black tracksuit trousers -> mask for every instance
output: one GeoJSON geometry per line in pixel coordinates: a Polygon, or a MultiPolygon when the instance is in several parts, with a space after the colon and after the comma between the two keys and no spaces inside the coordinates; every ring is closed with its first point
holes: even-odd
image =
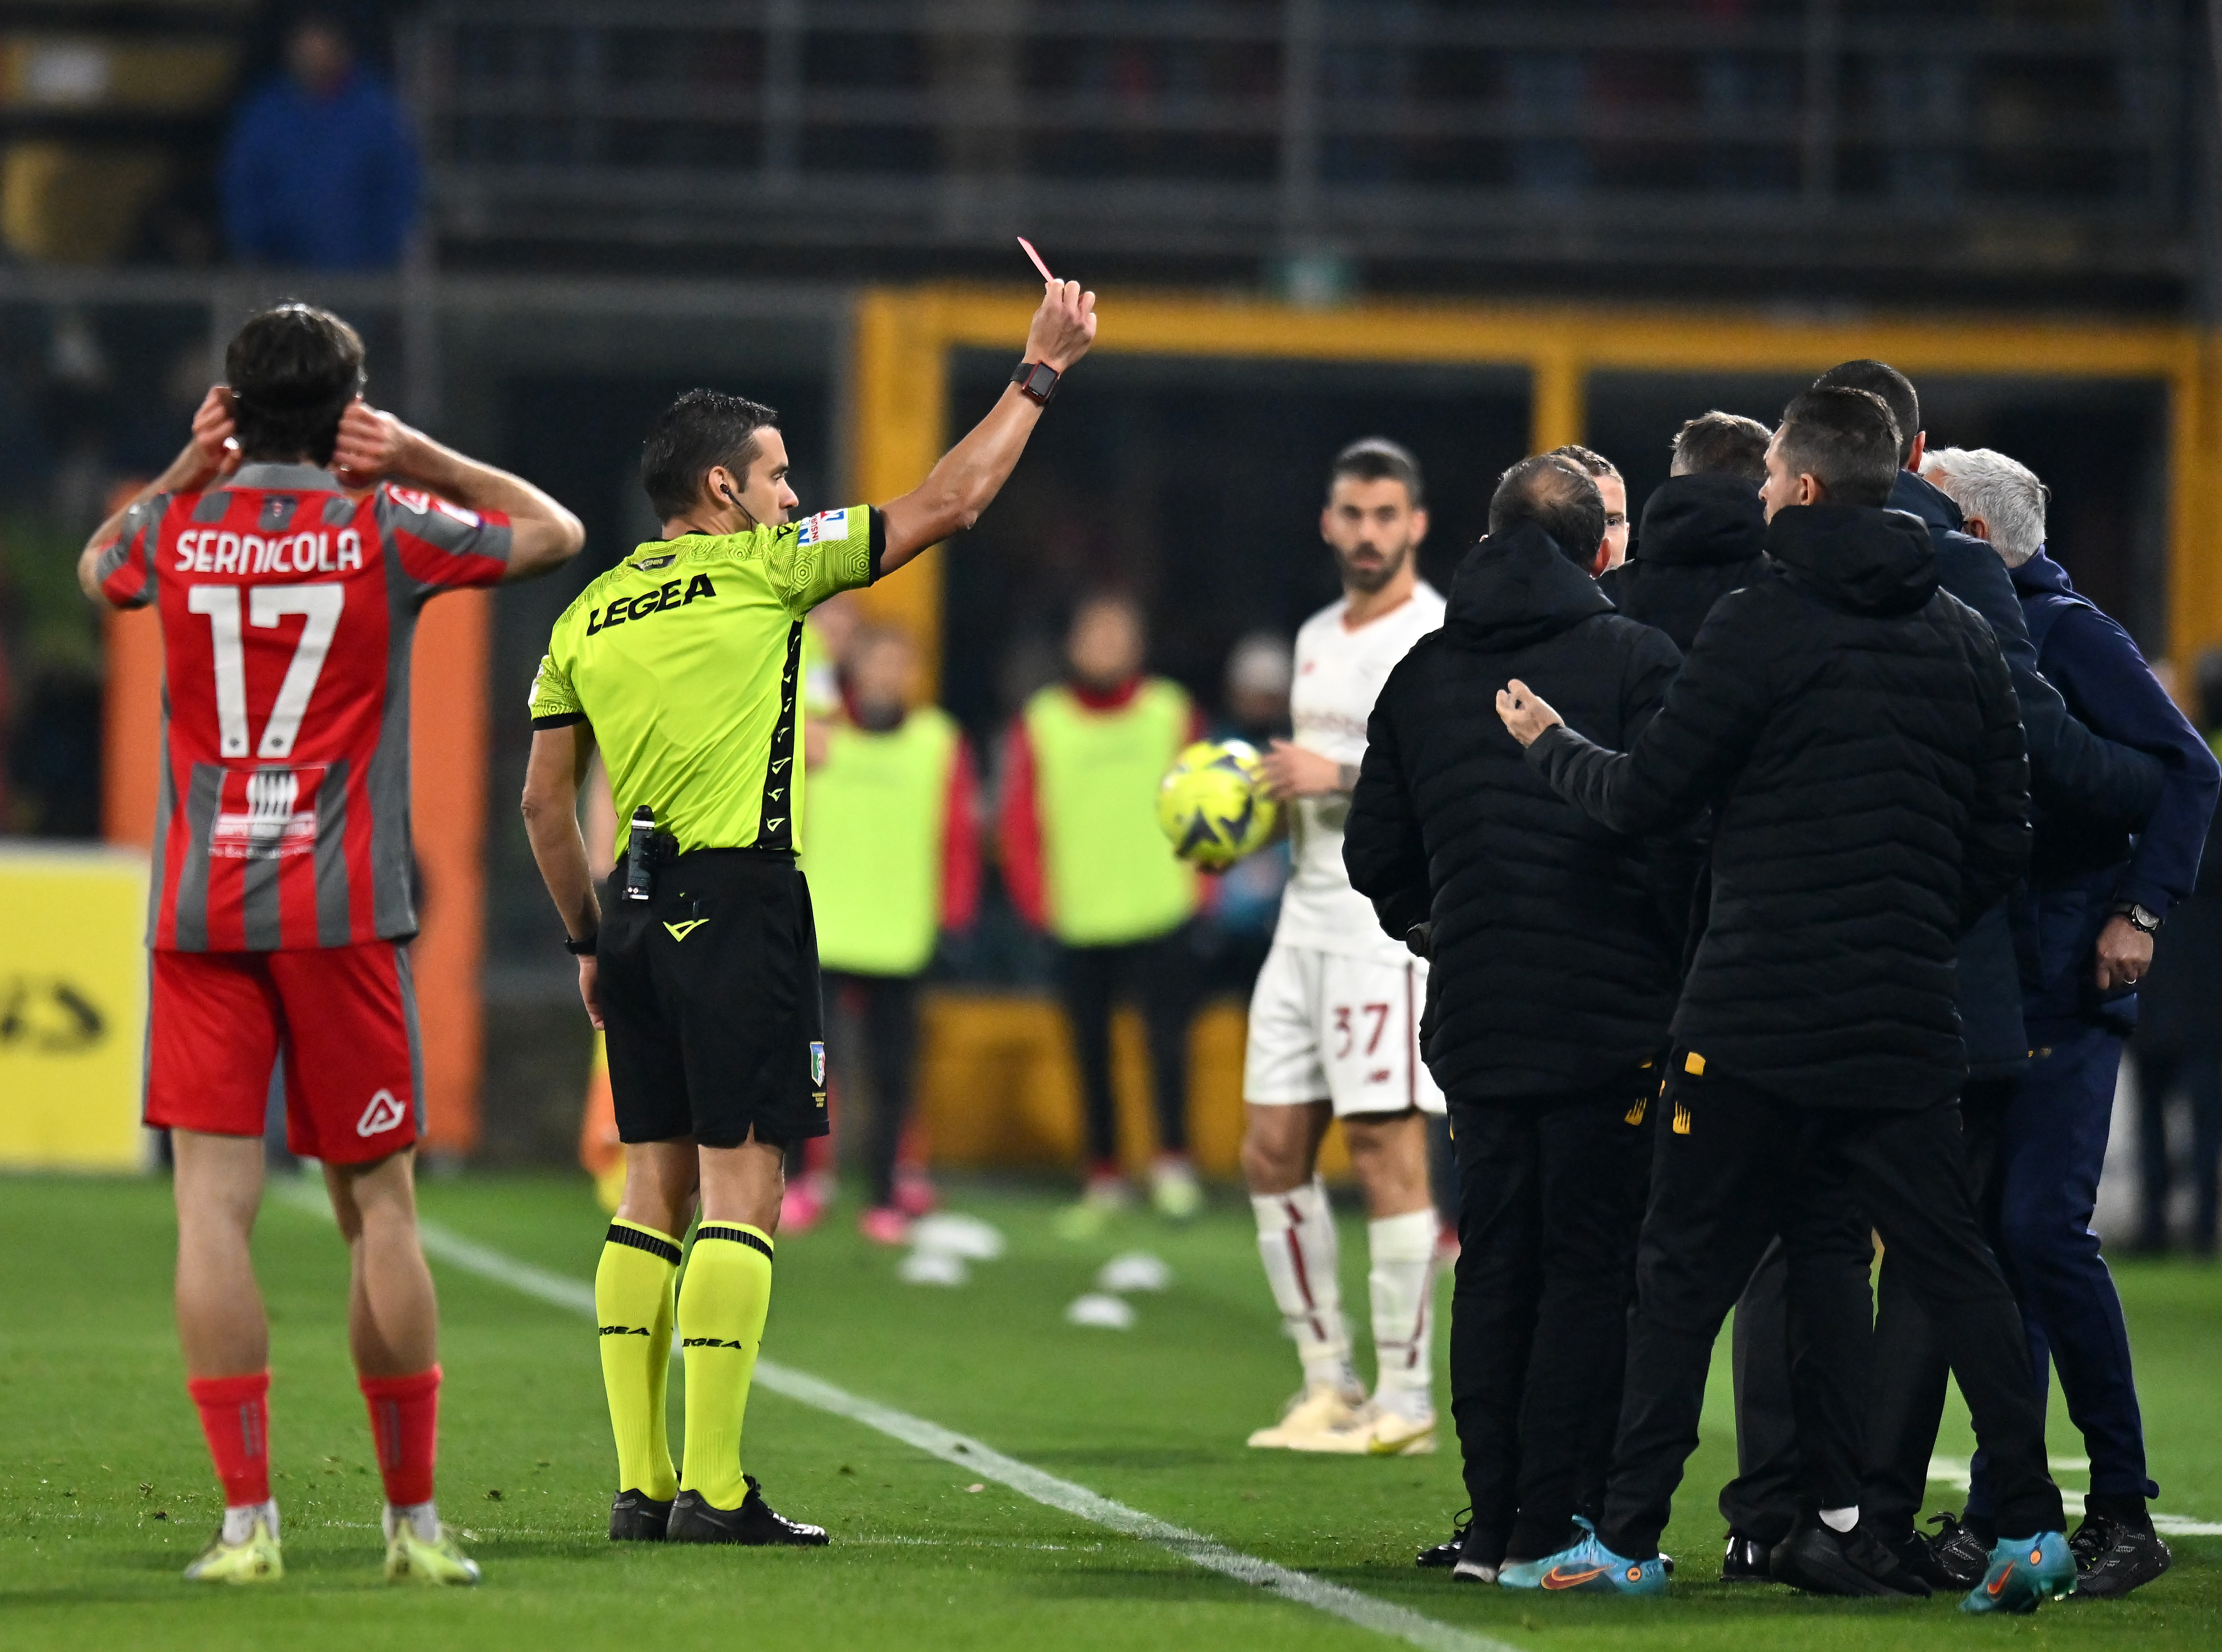
{"type": "Polygon", "coordinates": [[[1598,1090],[1483,1102],[1450,1100],[1461,1203],[1450,1333],[1451,1398],[1473,1525],[1486,1562],[1539,1558],[1566,1545],[1576,1513],[1595,1516],[1618,1412],[1635,1256],[1651,1154],[1648,1119],[1657,1086],[1657,1065],[1598,1090]]]}
{"type": "Polygon", "coordinates": [[[1856,1503],[1873,1312],[1863,1272],[1851,1291],[1847,1247],[1866,1247],[1862,1215],[1905,1262],[1995,1469],[2001,1530],[2033,1532],[2062,1528],[2061,1498],[2045,1467],[2042,1411],[2035,1398],[2018,1308],[1982,1234],[1967,1182],[1957,1109],[1948,1104],[1908,1111],[1798,1107],[1718,1072],[1692,1074],[1683,1052],[1674,1054],[1657,1125],[1649,1203],[1638,1247],[1637,1293],[1618,1433],[1597,1535],[1610,1550],[1635,1559],[1654,1555],[1685,1461],[1696,1446],[1710,1358],[1722,1323],[1776,1233],[1789,1259],[1792,1364],[1815,1379],[1792,1384],[1803,1442],[1802,1493],[1817,1507],[1856,1503]]]}

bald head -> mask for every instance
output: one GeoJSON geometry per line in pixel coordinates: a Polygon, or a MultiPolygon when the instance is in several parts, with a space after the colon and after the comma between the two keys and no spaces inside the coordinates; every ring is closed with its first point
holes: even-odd
{"type": "Polygon", "coordinates": [[[1521,523],[1532,522],[1547,532],[1568,558],[1587,571],[1596,571],[1606,531],[1606,513],[1603,498],[1594,480],[1573,462],[1551,453],[1525,458],[1504,472],[1491,502],[1487,525],[1491,537],[1500,537],[1521,523]]]}

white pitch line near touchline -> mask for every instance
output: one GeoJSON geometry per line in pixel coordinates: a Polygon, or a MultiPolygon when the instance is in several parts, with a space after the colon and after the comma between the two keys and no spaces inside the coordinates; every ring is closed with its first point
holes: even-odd
{"type": "MultiPolygon", "coordinates": [[[[1508,1644],[1426,1617],[1405,1607],[1246,1555],[1042,1471],[929,1421],[877,1404],[803,1372],[760,1357],[754,1380],[767,1389],[820,1410],[847,1418],[1068,1514],[1149,1542],[1209,1570],[1430,1652],[1516,1652],[1508,1644]]],[[[591,1284],[521,1261],[430,1222],[419,1222],[423,1248],[433,1258],[555,1306],[593,1318],[595,1308],[591,1284]]],[[[322,1198],[311,1187],[279,1185],[279,1197],[301,1209],[330,1214],[322,1198]]]]}

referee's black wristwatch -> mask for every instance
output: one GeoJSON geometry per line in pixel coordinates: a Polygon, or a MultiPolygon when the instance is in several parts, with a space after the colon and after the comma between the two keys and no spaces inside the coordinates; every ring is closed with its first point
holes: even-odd
{"type": "Polygon", "coordinates": [[[582,939],[573,939],[567,935],[564,943],[566,951],[576,957],[591,957],[595,955],[598,944],[599,931],[582,939]]]}
{"type": "Polygon", "coordinates": [[[1061,380],[1061,374],[1045,362],[1022,361],[1014,369],[1010,382],[1019,386],[1024,394],[1039,405],[1046,406],[1052,399],[1061,380]]]}
{"type": "Polygon", "coordinates": [[[2124,917],[2139,932],[2148,935],[2156,934],[2163,923],[2162,915],[2136,902],[2125,901],[2117,903],[2112,909],[2113,914],[2124,917]]]}

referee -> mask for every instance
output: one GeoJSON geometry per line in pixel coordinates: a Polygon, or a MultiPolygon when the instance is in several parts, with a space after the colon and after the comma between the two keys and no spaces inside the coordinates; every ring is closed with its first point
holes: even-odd
{"type": "Polygon", "coordinates": [[[530,699],[535,732],[522,807],[537,862],[568,932],[588,1018],[606,1033],[616,1121],[627,1150],[625,1190],[596,1274],[600,1351],[620,1468],[612,1540],[822,1545],[827,1534],[773,1512],[740,1464],[743,1416],[767,1314],[785,1153],[794,1140],[827,1132],[819,965],[810,898],[794,853],[802,783],[797,694],[803,615],[836,592],[867,585],[975,521],[1008,477],[1061,376],[1095,336],[1095,294],[1052,281],[1027,333],[1025,359],[992,411],[912,492],[882,506],[851,506],[795,522],[785,443],[769,408],[706,389],[687,393],[659,418],[644,446],[642,480],[663,533],[588,586],[557,621],[530,699]],[[598,900],[577,820],[577,792],[597,740],[609,776],[618,828],[617,865],[598,900]],[[675,1473],[664,1427],[665,1382],[675,1322],[687,1366],[684,1472],[675,1473]],[[702,1222],[680,1289],[681,1242],[699,1204],[702,1222]]]}

